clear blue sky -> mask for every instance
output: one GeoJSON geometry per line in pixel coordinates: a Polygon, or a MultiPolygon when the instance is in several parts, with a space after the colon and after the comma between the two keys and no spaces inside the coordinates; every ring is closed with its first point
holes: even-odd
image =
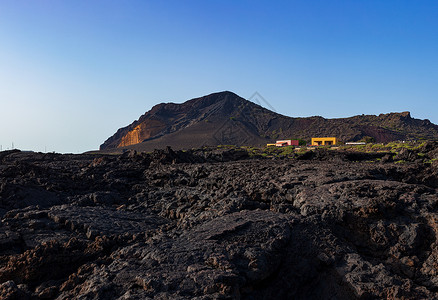
{"type": "Polygon", "coordinates": [[[133,1],[73,1],[49,0],[39,1],[1,0],[0,5],[0,143],[3,150],[14,146],[24,150],[68,152],[80,152],[95,149],[119,128],[129,124],[159,102],[180,102],[217,91],[230,90],[247,99],[257,90],[280,113],[290,116],[348,117],[359,114],[375,114],[410,110],[413,117],[438,121],[438,1],[387,0],[273,1],[133,1]]]}

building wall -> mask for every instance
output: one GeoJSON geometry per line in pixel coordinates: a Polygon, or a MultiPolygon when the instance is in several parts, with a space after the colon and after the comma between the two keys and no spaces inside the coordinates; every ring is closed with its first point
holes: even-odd
{"type": "Polygon", "coordinates": [[[334,145],[338,144],[336,143],[338,142],[336,137],[324,137],[320,138],[312,138],[311,141],[311,145],[314,146],[334,145]]]}
{"type": "Polygon", "coordinates": [[[276,140],[276,145],[279,146],[284,146],[285,144],[289,146],[297,146],[299,145],[299,141],[297,140],[278,140],[277,142],[276,140]]]}

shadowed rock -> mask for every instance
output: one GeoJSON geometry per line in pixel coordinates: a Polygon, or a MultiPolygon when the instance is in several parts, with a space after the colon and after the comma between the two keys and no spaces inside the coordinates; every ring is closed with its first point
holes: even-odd
{"type": "Polygon", "coordinates": [[[196,149],[187,151],[159,150],[152,153],[127,152],[121,155],[63,155],[14,152],[0,153],[0,206],[2,210],[0,229],[0,299],[338,299],[438,299],[437,263],[438,259],[438,167],[434,160],[438,146],[432,143],[382,159],[389,153],[360,153],[320,150],[292,159],[270,159],[252,158],[242,149],[196,149]]]}

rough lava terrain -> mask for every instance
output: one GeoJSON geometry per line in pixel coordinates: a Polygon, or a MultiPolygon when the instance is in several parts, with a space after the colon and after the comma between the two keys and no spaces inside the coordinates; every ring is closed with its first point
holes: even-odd
{"type": "Polygon", "coordinates": [[[291,158],[277,158],[249,157],[248,152],[238,149],[204,149],[175,152],[170,148],[149,153],[128,152],[121,155],[84,154],[70,155],[31,153],[16,151],[0,152],[0,299],[438,299],[438,144],[428,143],[418,150],[405,150],[393,155],[384,153],[358,153],[321,149],[291,158]]]}

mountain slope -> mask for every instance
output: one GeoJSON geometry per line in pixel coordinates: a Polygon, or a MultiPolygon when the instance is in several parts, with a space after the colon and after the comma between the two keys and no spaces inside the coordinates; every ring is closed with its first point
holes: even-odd
{"type": "Polygon", "coordinates": [[[370,115],[364,115],[347,118],[327,119],[320,117],[296,118],[288,117],[271,111],[256,104],[246,100],[231,92],[226,91],[212,94],[187,101],[181,104],[169,103],[162,103],[155,106],[130,125],[119,130],[102,144],[100,149],[105,150],[129,148],[143,151],[147,151],[168,146],[179,149],[226,144],[241,145],[262,145],[275,139],[294,138],[300,138],[308,140],[313,136],[336,136],[342,141],[357,141],[366,136],[372,137],[378,142],[386,142],[394,140],[403,140],[424,138],[434,140],[438,139],[438,127],[427,120],[412,119],[409,112],[382,114],[378,116],[370,115]]]}

